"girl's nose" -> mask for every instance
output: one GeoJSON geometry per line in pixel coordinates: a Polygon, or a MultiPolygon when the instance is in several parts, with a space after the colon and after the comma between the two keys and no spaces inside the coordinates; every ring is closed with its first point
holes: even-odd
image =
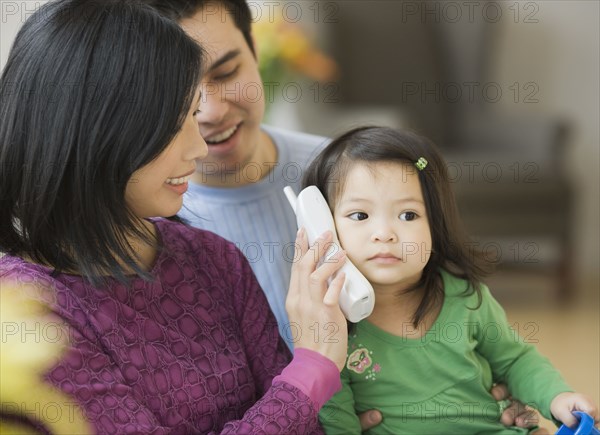
{"type": "Polygon", "coordinates": [[[396,233],[392,228],[388,227],[380,227],[373,233],[372,237],[372,241],[383,242],[398,242],[398,237],[396,233]]]}

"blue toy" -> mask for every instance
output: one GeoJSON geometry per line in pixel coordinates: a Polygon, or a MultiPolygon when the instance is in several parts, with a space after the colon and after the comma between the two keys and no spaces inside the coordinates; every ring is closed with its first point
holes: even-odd
{"type": "Polygon", "coordinates": [[[573,429],[563,424],[556,433],[556,435],[600,435],[600,431],[594,427],[594,422],[593,418],[589,415],[582,412],[576,411],[573,413],[579,420],[579,424],[573,429]]]}

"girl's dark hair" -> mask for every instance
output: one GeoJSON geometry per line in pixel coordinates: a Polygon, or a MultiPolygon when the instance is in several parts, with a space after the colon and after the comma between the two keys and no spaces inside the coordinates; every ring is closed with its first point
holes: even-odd
{"type": "Polygon", "coordinates": [[[303,181],[303,187],[314,185],[318,187],[332,208],[344,187],[344,181],[351,166],[356,163],[394,162],[414,164],[421,156],[428,161],[426,168],[420,171],[414,169],[418,175],[425,203],[432,240],[432,250],[431,255],[420,280],[411,290],[423,287],[425,294],[413,317],[413,323],[416,328],[426,313],[443,301],[444,288],[440,269],[444,269],[456,276],[466,280],[468,284],[465,290],[465,295],[476,293],[481,304],[481,279],[489,273],[490,269],[481,252],[473,249],[460,221],[455,199],[451,189],[445,162],[432,142],[425,138],[410,132],[383,127],[360,127],[352,130],[335,139],[319,154],[306,171],[303,181]]]}
{"type": "MultiPolygon", "coordinates": [[[[167,1],[161,0],[141,0],[142,2],[151,6],[163,15],[173,20],[178,21],[194,16],[198,11],[203,10],[207,17],[214,12],[207,7],[211,4],[221,4],[225,9],[233,18],[235,25],[241,32],[252,53],[256,56],[256,54],[251,32],[252,18],[251,10],[246,0],[171,0],[167,1]]],[[[223,21],[226,17],[220,17],[223,21]]]]}
{"type": "Polygon", "coordinates": [[[108,273],[125,283],[127,264],[146,279],[151,277],[137,265],[135,249],[125,240],[132,235],[156,245],[151,235],[140,229],[140,220],[129,211],[125,201],[125,188],[133,172],[155,159],[177,135],[190,108],[201,74],[202,49],[176,24],[160,15],[150,7],[135,2],[111,0],[100,2],[80,0],[61,0],[45,4],[24,23],[16,38],[0,81],[0,250],[52,266],[58,271],[75,270],[97,286],[102,281],[100,277],[108,273]]]}

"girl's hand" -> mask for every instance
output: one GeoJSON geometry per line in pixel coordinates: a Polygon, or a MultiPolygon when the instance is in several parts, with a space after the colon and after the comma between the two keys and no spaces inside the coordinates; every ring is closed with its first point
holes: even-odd
{"type": "Polygon", "coordinates": [[[580,411],[589,414],[597,424],[599,420],[599,413],[597,405],[588,397],[582,394],[567,392],[558,394],[552,401],[550,408],[553,416],[558,420],[572,428],[576,426],[578,422],[577,418],[571,413],[574,411],[580,411]]]}
{"type": "Polygon", "coordinates": [[[345,251],[341,250],[318,267],[319,261],[331,245],[332,236],[331,232],[327,232],[318,238],[313,246],[309,248],[306,233],[302,228],[298,233],[296,240],[296,246],[300,250],[295,255],[288,295],[286,301],[286,309],[288,313],[295,348],[304,348],[315,351],[332,360],[341,372],[345,363],[347,350],[347,324],[338,302],[345,278],[341,272],[328,286],[328,280],[346,261],[345,251]]]}

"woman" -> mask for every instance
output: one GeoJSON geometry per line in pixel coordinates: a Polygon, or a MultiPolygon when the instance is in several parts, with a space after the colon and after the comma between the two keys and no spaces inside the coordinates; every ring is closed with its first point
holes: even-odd
{"type": "Polygon", "coordinates": [[[292,362],[263,294],[242,254],[230,243],[213,234],[186,226],[169,217],[177,214],[196,160],[206,155],[207,148],[198,131],[195,116],[201,101],[198,85],[202,50],[175,24],[138,4],[118,1],[98,2],[66,0],[47,3],[28,19],[17,36],[0,83],[0,167],[0,250],[8,254],[0,259],[0,280],[46,290],[39,294],[70,329],[70,350],[47,375],[47,380],[75,399],[98,433],[318,432],[317,412],[339,387],[339,371],[344,363],[346,342],[345,321],[337,303],[343,276],[326,283],[344,261],[344,254],[316,268],[330,235],[309,249],[301,231],[287,306],[297,349],[292,362]],[[334,337],[318,340],[314,323],[324,328],[332,322],[340,325],[334,337]]]}

